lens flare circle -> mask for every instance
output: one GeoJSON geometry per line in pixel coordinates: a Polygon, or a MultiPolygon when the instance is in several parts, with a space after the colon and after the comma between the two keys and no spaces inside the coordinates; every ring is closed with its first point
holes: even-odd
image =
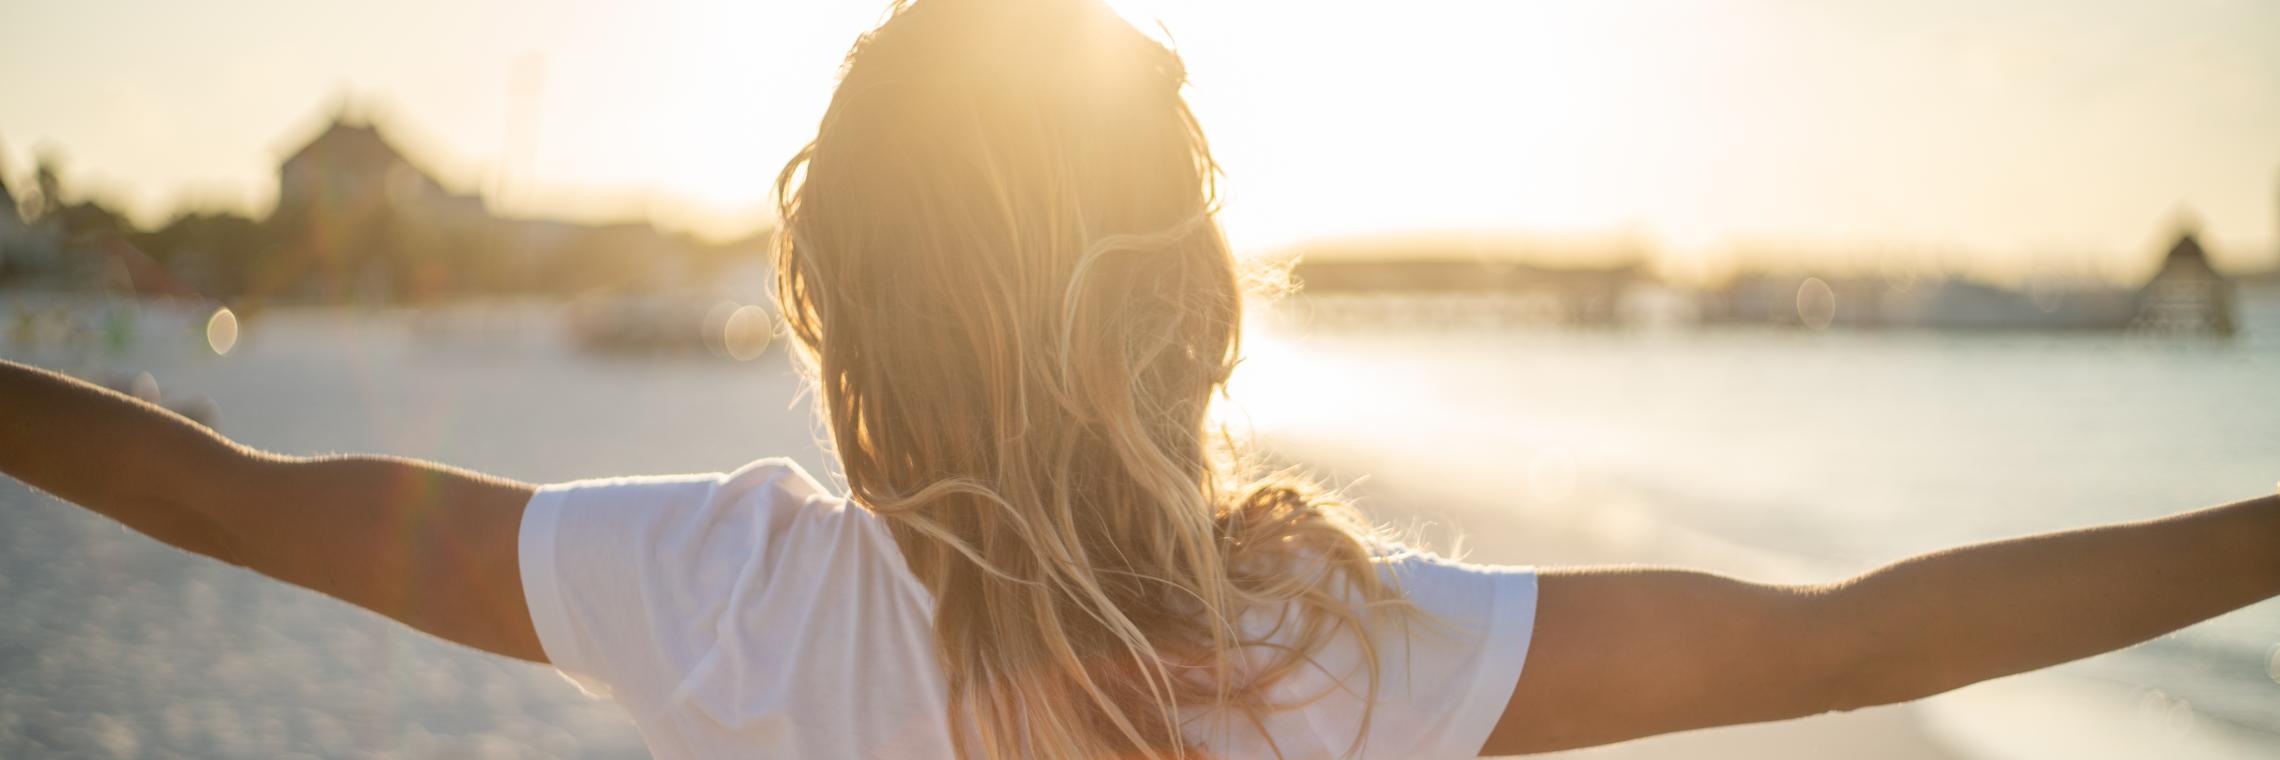
{"type": "Polygon", "coordinates": [[[1828,328],[1836,315],[1837,299],[1834,290],[1827,282],[1817,277],[1808,277],[1800,284],[1796,297],[1796,308],[1801,324],[1816,330],[1828,328]]]}
{"type": "Polygon", "coordinates": [[[754,305],[746,305],[734,310],[727,318],[722,333],[723,347],[729,356],[738,361],[750,361],[759,357],[771,343],[773,324],[766,310],[754,305]]]}
{"type": "Polygon", "coordinates": [[[223,307],[215,310],[209,317],[205,326],[205,336],[208,347],[218,356],[227,356],[238,342],[239,336],[239,326],[238,319],[230,309],[223,307]]]}

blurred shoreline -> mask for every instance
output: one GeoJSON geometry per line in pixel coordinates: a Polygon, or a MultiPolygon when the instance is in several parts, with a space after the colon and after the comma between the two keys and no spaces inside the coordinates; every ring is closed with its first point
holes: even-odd
{"type": "MultiPolygon", "coordinates": [[[[2258,469],[2270,428],[2250,405],[2274,361],[2280,300],[2262,292],[2244,301],[2248,330],[2237,340],[2191,345],[2100,337],[1857,335],[1779,331],[1401,333],[1253,336],[1234,405],[1261,448],[1349,487],[1376,520],[1414,530],[1426,545],[1485,563],[1676,563],[1763,580],[1823,580],[1910,549],[2010,531],[2108,519],[2093,491],[2144,509],[2181,509],[2258,469]],[[2024,492],[2083,502],[2065,511],[1890,514],[1952,491],[1996,503],[2024,492]],[[2109,433],[2164,421],[2198,430],[2196,445],[2236,451],[2231,461],[2174,445],[2167,427],[2118,443],[2109,433]],[[1966,451],[1931,409],[1987,427],[1966,451]],[[1891,420],[1853,412],[1847,394],[1876,398],[1891,420]],[[2110,480],[2067,475],[2056,462],[2110,469],[2110,480]],[[1734,436],[1722,447],[1681,435],[1696,428],[1734,436]],[[2097,379],[2079,388],[2045,385],[2086,371],[2097,379]],[[1804,389],[1819,389],[1833,407],[1802,406],[1804,389]],[[1962,461],[1978,463],[2004,480],[1974,479],[1962,461]]],[[[610,756],[638,751],[638,737],[613,707],[584,701],[549,673],[441,644],[320,597],[175,552],[11,485],[0,492],[0,754],[166,748],[192,755],[364,754],[388,746],[418,757],[483,746],[550,756],[610,756]]],[[[210,398],[224,434],[283,452],[364,451],[431,458],[537,483],[616,474],[725,470],[757,457],[787,454],[820,474],[831,470],[780,344],[741,361],[709,352],[623,353],[582,351],[561,303],[471,303],[444,310],[277,308],[245,321],[232,352],[217,357],[198,328],[201,312],[127,309],[136,337],[121,349],[96,339],[3,354],[85,374],[150,372],[163,398],[210,398]]],[[[2260,617],[2086,669],[2013,678],[1907,706],[1665,737],[1575,753],[1578,757],[1819,758],[2264,757],[2278,744],[2215,715],[2215,696],[2099,680],[2137,668],[2188,682],[2232,666],[2201,649],[2230,639],[2280,640],[2260,617]]],[[[2270,704],[2273,685],[2256,673],[2247,704],[2270,704]]]]}

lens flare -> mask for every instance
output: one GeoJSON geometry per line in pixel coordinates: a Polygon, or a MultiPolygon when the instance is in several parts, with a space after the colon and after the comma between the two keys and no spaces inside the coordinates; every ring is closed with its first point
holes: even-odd
{"type": "Polygon", "coordinates": [[[766,311],[757,306],[747,305],[736,309],[727,320],[722,334],[725,351],[737,361],[749,361],[758,357],[765,351],[771,340],[772,322],[766,311]]]}
{"type": "Polygon", "coordinates": [[[161,401],[162,395],[160,387],[154,376],[146,371],[137,374],[130,382],[126,390],[129,395],[137,399],[155,404],[161,401]]]}
{"type": "Polygon", "coordinates": [[[2149,690],[2141,696],[2137,709],[2137,718],[2142,726],[2160,736],[2174,738],[2190,732],[2194,729],[2196,720],[2194,709],[2188,700],[2172,696],[2160,690],[2149,690]]]}
{"type": "Polygon", "coordinates": [[[1830,285],[1819,277],[1808,277],[1799,287],[1796,299],[1796,307],[1800,319],[1807,327],[1818,330],[1827,328],[1833,320],[1836,310],[1836,295],[1830,285]]]}
{"type": "Polygon", "coordinates": [[[717,357],[725,357],[729,355],[727,337],[728,326],[740,307],[738,303],[723,300],[715,303],[706,313],[703,326],[701,340],[708,352],[717,357]]]}
{"type": "Polygon", "coordinates": [[[205,327],[205,333],[208,346],[217,355],[226,355],[234,348],[239,336],[239,326],[237,318],[231,310],[225,307],[215,310],[210,316],[205,327]]]}

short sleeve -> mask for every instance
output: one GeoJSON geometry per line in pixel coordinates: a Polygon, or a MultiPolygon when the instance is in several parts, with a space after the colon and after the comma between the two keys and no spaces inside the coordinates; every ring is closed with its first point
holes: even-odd
{"type": "Polygon", "coordinates": [[[762,460],[733,473],[584,480],[541,487],[526,506],[517,542],[525,598],[542,648],[553,666],[590,695],[612,697],[637,712],[660,704],[715,639],[715,623],[741,584],[750,583],[767,556],[772,529],[797,507],[821,495],[814,481],[788,460],[762,460]]]}
{"type": "Polygon", "coordinates": [[[1533,636],[1537,601],[1537,576],[1533,567],[1474,565],[1423,556],[1396,564],[1394,571],[1410,599],[1422,610],[1441,620],[1414,626],[1405,650],[1392,656],[1406,665],[1400,683],[1385,687],[1403,703],[1383,726],[1373,726],[1368,756],[1474,758],[1501,717],[1522,672],[1533,636]]]}
{"type": "MultiPolygon", "coordinates": [[[[1537,578],[1533,567],[1468,564],[1415,552],[1389,558],[1380,570],[1422,613],[1397,624],[1386,622],[1372,626],[1380,663],[1378,693],[1358,756],[1365,758],[1474,758],[1501,716],[1522,671],[1533,635],[1537,596],[1537,578]]],[[[1307,709],[1310,726],[1328,736],[1351,738],[1363,719],[1362,700],[1323,700],[1307,709]]],[[[1351,653],[1339,653],[1336,658],[1359,665],[1351,653]]],[[[1344,750],[1341,743],[1327,749],[1344,750]]]]}

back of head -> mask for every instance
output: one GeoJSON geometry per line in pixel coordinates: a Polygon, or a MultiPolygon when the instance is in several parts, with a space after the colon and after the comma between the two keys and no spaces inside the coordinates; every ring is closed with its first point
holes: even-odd
{"type": "Polygon", "coordinates": [[[1236,264],[1213,218],[1215,162],[1180,92],[1186,76],[1179,58],[1095,0],[919,0],[897,3],[886,21],[856,43],[817,136],[780,175],[779,298],[817,388],[854,499],[887,520],[913,570],[935,594],[937,641],[959,723],[973,726],[972,748],[985,756],[1144,757],[1193,755],[1178,722],[1183,707],[1268,708],[1264,688],[1357,619],[1353,602],[1394,598],[1377,580],[1362,526],[1346,511],[1285,480],[1240,480],[1210,433],[1206,411],[1237,359],[1241,303],[1236,264]],[[1290,656],[1238,673],[1221,657],[1245,643],[1231,619],[1244,609],[1297,603],[1304,625],[1283,634],[1290,656]],[[1300,551],[1321,562],[1286,562],[1300,551]]]}

